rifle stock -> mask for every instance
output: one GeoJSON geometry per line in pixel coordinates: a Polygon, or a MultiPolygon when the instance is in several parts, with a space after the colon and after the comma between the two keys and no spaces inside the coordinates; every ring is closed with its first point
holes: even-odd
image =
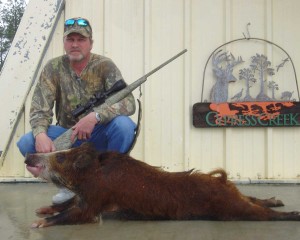
{"type": "MultiPolygon", "coordinates": [[[[183,54],[187,52],[187,49],[184,49],[184,50],[174,56],[157,67],[148,73],[132,83],[127,86],[113,95],[106,99],[105,103],[109,106],[110,106],[118,102],[124,98],[142,84],[146,81],[148,77],[168,64],[183,54]]],[[[72,129],[68,129],[67,131],[53,141],[57,151],[67,149],[71,147],[73,143],[71,142],[70,138],[72,134],[73,130],[72,129]]]]}

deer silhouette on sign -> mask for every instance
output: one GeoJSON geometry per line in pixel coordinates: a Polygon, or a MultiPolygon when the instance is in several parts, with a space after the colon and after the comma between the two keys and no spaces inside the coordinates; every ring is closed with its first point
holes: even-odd
{"type": "Polygon", "coordinates": [[[233,76],[232,71],[233,73],[233,68],[237,65],[244,62],[240,56],[236,61],[235,57],[230,53],[230,55],[226,52],[221,53],[222,50],[217,51],[212,57],[213,71],[216,77],[216,82],[212,88],[211,91],[210,96],[210,100],[213,102],[227,102],[228,96],[228,83],[237,81],[237,79],[233,76]]]}

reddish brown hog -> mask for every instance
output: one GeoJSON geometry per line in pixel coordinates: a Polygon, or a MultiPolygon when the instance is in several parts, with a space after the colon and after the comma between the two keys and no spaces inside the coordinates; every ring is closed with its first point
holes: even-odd
{"type": "Polygon", "coordinates": [[[105,216],[113,209],[112,215],[127,219],[143,220],[147,219],[156,220],[199,220],[203,219],[218,220],[252,220],[256,221],[285,220],[300,221],[300,212],[281,212],[272,210],[268,207],[283,206],[282,202],[273,198],[262,200],[242,195],[233,183],[228,180],[225,171],[220,169],[206,174],[201,173],[197,171],[179,172],[174,173],[165,171],[134,159],[128,155],[111,152],[100,153],[88,144],[83,144],[81,147],[44,154],[30,154],[26,156],[27,169],[36,176],[50,181],[59,186],[65,187],[76,193],[76,197],[62,204],[41,208],[36,211],[40,214],[50,214],[59,213],[52,216],[41,219],[33,223],[32,227],[43,227],[60,224],[76,224],[96,222],[101,214],[105,216]]]}

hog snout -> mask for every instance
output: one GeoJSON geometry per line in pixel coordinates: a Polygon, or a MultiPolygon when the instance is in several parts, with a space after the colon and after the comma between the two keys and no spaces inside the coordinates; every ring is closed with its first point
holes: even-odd
{"type": "Polygon", "coordinates": [[[25,159],[26,168],[34,177],[38,177],[41,176],[44,169],[44,165],[40,162],[42,161],[37,157],[37,154],[26,154],[25,159]]]}

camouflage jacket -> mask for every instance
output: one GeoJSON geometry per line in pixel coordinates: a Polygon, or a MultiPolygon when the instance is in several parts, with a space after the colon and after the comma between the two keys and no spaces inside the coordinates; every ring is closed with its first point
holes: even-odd
{"type": "MultiPolygon", "coordinates": [[[[30,112],[30,122],[34,136],[41,132],[46,132],[53,119],[53,108],[55,104],[55,112],[58,125],[66,128],[70,128],[77,122],[70,112],[75,109],[78,104],[85,104],[96,93],[109,89],[114,83],[122,78],[121,73],[114,63],[108,58],[95,54],[91,54],[89,62],[79,77],[76,74],[70,67],[68,58],[66,55],[55,58],[48,62],[42,71],[33,94],[30,112]]],[[[126,98],[111,106],[104,104],[94,109],[100,114],[101,120],[101,124],[106,123],[118,115],[132,115],[135,111],[135,101],[133,95],[129,94],[126,98]]]]}

